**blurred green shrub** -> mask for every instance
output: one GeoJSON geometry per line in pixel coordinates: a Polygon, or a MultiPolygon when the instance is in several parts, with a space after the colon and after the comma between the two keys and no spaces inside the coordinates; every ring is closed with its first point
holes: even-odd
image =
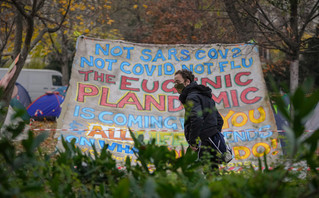
{"type": "Polygon", "coordinates": [[[75,145],[75,141],[67,142],[62,139],[64,150],[49,154],[42,152],[40,145],[49,134],[43,133],[36,137],[29,131],[27,139],[20,141],[24,151],[18,151],[12,138],[18,136],[22,131],[25,123],[21,122],[15,125],[1,126],[0,149],[0,197],[319,197],[319,179],[318,174],[319,160],[315,152],[318,147],[319,134],[318,130],[306,136],[304,130],[305,121],[318,102],[319,98],[319,91],[312,92],[310,96],[306,96],[305,86],[297,89],[295,93],[289,96],[293,111],[289,113],[280,97],[273,99],[282,113],[291,124],[285,128],[287,135],[286,142],[288,146],[287,154],[280,164],[270,170],[267,163],[266,158],[259,159],[259,169],[249,168],[240,173],[230,172],[222,172],[218,175],[213,174],[203,175],[203,167],[196,161],[197,157],[196,153],[188,150],[179,158],[175,158],[175,152],[164,146],[157,146],[154,140],[144,143],[141,137],[136,137],[131,133],[134,140],[134,146],[139,151],[135,153],[138,162],[134,163],[127,157],[123,169],[118,169],[117,165],[111,154],[107,149],[107,144],[99,154],[95,148],[92,156],[84,153],[75,145]],[[298,172],[290,171],[286,168],[301,162],[306,163],[311,169],[303,176],[298,172]],[[261,167],[266,167],[263,171],[261,167]]]}

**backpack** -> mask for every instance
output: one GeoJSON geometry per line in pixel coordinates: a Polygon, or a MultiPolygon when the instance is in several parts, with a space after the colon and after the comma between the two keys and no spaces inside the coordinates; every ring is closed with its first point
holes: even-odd
{"type": "MultiPolygon", "coordinates": [[[[217,130],[219,131],[215,136],[214,134],[214,139],[211,139],[209,136],[208,139],[214,148],[212,148],[221,154],[221,160],[225,163],[229,163],[233,158],[232,150],[229,145],[223,134],[221,133],[222,127],[224,122],[222,117],[217,109],[214,109],[217,115],[216,114],[217,120],[217,130]],[[220,149],[220,145],[224,147],[226,151],[224,152],[223,153],[220,149]]],[[[202,101],[200,101],[202,109],[203,113],[204,111],[202,101]]]]}
{"type": "Polygon", "coordinates": [[[221,154],[221,160],[225,163],[229,163],[233,158],[232,150],[231,149],[227,141],[224,137],[222,133],[220,132],[214,136],[214,139],[208,137],[208,139],[212,145],[214,150],[221,154]],[[219,148],[223,147],[226,148],[224,152],[219,148]]]}

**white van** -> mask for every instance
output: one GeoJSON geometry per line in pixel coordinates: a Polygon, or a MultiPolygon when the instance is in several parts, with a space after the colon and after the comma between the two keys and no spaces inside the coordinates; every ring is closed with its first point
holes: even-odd
{"type": "MultiPolygon", "coordinates": [[[[40,69],[22,69],[17,80],[17,82],[21,84],[28,92],[33,102],[36,99],[40,96],[44,94],[48,91],[53,91],[62,86],[62,74],[59,72],[54,70],[40,69]]],[[[0,68],[0,79],[7,73],[8,69],[9,68],[0,68]]]]}

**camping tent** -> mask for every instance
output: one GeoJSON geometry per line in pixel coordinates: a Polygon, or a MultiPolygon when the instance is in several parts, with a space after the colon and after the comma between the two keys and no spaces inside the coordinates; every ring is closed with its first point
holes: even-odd
{"type": "Polygon", "coordinates": [[[69,86],[65,85],[63,86],[62,86],[55,90],[57,93],[58,91],[60,95],[64,98],[66,95],[66,94],[68,87],[69,86]]]}
{"type": "Polygon", "coordinates": [[[15,85],[17,87],[18,91],[16,96],[15,97],[19,102],[23,104],[26,109],[30,104],[31,103],[31,99],[27,90],[20,84],[16,82],[15,85]]]}
{"type": "Polygon", "coordinates": [[[61,111],[61,105],[63,101],[63,97],[57,92],[47,92],[47,93],[43,95],[36,99],[33,103],[28,106],[27,110],[30,116],[35,119],[37,120],[41,120],[45,119],[50,120],[55,120],[60,115],[61,111]]]}
{"type": "Polygon", "coordinates": [[[14,98],[18,100],[18,101],[22,103],[25,108],[29,106],[31,102],[31,100],[30,96],[28,92],[21,84],[16,82],[14,88],[13,92],[12,93],[12,98],[14,98]]]}

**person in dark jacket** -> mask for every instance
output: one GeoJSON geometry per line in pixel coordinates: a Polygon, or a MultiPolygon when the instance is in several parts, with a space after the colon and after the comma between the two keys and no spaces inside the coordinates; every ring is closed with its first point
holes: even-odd
{"type": "Polygon", "coordinates": [[[212,164],[211,169],[218,169],[218,164],[222,163],[221,154],[226,152],[226,145],[221,132],[223,124],[223,120],[215,106],[215,102],[212,98],[212,91],[210,88],[203,85],[198,85],[192,72],[188,70],[185,69],[176,71],[174,78],[174,87],[180,95],[179,98],[185,109],[185,114],[184,131],[185,137],[191,149],[198,152],[199,160],[204,156],[208,156],[212,164]]]}

